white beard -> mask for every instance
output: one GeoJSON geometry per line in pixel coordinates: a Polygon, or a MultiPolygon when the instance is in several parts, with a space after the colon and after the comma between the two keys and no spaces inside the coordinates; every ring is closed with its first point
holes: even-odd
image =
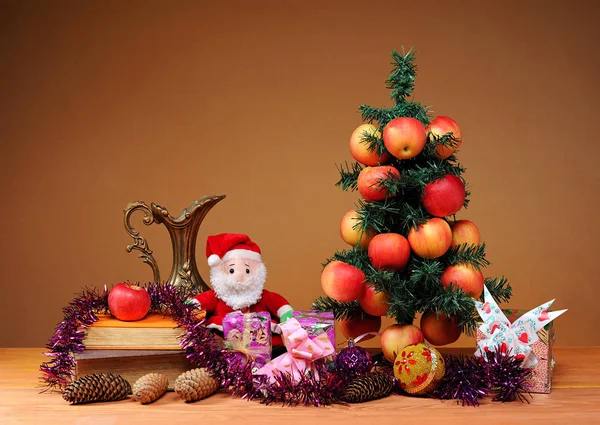
{"type": "Polygon", "coordinates": [[[253,273],[247,277],[245,281],[241,283],[237,282],[233,276],[226,272],[223,272],[219,265],[211,268],[210,273],[210,281],[217,297],[223,301],[234,310],[241,310],[255,304],[261,299],[263,290],[267,275],[267,271],[264,263],[259,263],[253,273]]]}

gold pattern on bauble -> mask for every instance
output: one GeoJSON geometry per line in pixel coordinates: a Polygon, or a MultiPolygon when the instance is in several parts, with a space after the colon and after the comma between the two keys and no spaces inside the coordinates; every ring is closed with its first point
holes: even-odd
{"type": "Polygon", "coordinates": [[[402,388],[406,393],[414,395],[423,395],[432,391],[443,377],[445,372],[445,367],[443,358],[439,352],[427,343],[420,343],[404,347],[398,354],[394,363],[394,375],[398,380],[402,388]]]}

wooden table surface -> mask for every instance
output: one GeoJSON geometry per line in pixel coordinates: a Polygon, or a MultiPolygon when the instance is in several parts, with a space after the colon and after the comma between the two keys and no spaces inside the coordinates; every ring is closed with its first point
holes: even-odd
{"type": "Polygon", "coordinates": [[[44,359],[41,349],[23,348],[0,348],[0,425],[25,424],[67,424],[90,425],[145,424],[190,424],[196,422],[204,424],[224,423],[239,424],[284,424],[295,423],[327,425],[341,423],[348,424],[417,424],[421,422],[464,425],[472,423],[488,424],[600,424],[600,347],[583,347],[579,348],[555,348],[556,365],[552,393],[548,395],[534,394],[531,404],[517,402],[501,404],[486,398],[480,407],[463,407],[453,402],[394,395],[383,399],[361,404],[319,407],[282,407],[278,405],[265,406],[256,401],[247,401],[220,393],[198,402],[188,404],[179,399],[175,393],[168,393],[151,405],[142,405],[130,399],[118,402],[81,405],[70,405],[64,401],[59,392],[41,394],[39,366],[44,359]]]}

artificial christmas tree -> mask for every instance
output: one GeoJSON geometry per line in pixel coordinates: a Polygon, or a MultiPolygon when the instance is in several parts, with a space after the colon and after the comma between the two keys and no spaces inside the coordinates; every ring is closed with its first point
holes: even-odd
{"type": "MultiPolygon", "coordinates": [[[[351,289],[360,285],[349,285],[347,265],[352,267],[356,275],[364,274],[366,285],[384,293],[390,307],[382,315],[390,316],[400,325],[412,324],[417,313],[425,313],[445,322],[449,320],[470,335],[474,335],[478,324],[472,296],[480,298],[484,284],[496,299],[507,301],[511,295],[511,289],[505,277],[480,279],[482,268],[489,264],[485,254],[485,244],[461,234],[453,235],[453,229],[464,232],[454,215],[469,203],[469,195],[463,175],[465,169],[458,163],[455,151],[462,142],[461,129],[453,119],[441,116],[432,117],[424,105],[411,99],[416,75],[415,55],[412,51],[405,54],[392,52],[393,69],[387,83],[394,105],[388,108],[379,108],[363,105],[359,107],[364,123],[352,133],[350,144],[352,155],[358,162],[339,167],[341,177],[337,185],[344,191],[358,190],[363,198],[358,201],[352,228],[357,235],[354,239],[343,238],[345,242],[356,241],[350,249],[337,252],[326,262],[322,282],[326,296],[315,300],[312,307],[318,310],[333,310],[337,320],[360,320],[365,314],[358,297],[350,298],[358,292],[351,289]],[[370,244],[379,237],[373,235],[384,235],[391,240],[407,239],[411,254],[407,261],[394,258],[399,254],[393,244],[379,244],[371,249],[370,244]]],[[[453,342],[443,338],[431,338],[437,341],[453,342]]]]}

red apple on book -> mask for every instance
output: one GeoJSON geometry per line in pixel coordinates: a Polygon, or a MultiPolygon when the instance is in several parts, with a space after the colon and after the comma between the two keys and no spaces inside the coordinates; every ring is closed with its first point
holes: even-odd
{"type": "Polygon", "coordinates": [[[139,320],[145,317],[149,310],[151,302],[150,297],[146,289],[136,285],[124,282],[122,282],[113,286],[108,295],[108,303],[111,314],[121,321],[132,321],[139,320]]]}

